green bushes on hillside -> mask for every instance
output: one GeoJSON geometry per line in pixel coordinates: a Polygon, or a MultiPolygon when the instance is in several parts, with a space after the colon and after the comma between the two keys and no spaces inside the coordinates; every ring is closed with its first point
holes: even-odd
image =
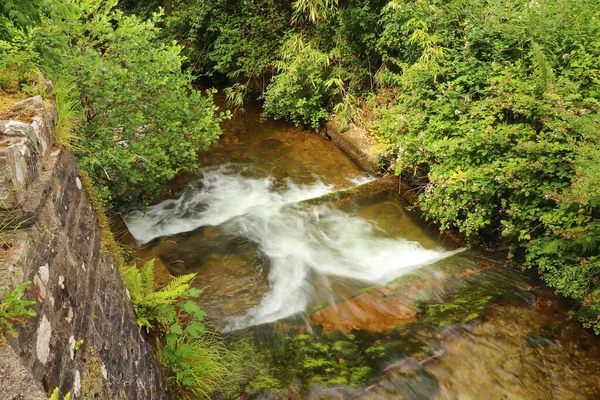
{"type": "Polygon", "coordinates": [[[146,21],[134,16],[127,16],[114,8],[116,0],[70,0],[66,2],[48,0],[43,8],[29,9],[36,17],[27,19],[36,22],[23,27],[9,15],[0,17],[1,23],[8,31],[7,39],[0,41],[0,76],[15,75],[17,80],[31,69],[39,68],[47,79],[66,83],[80,99],[81,128],[73,147],[82,168],[88,172],[100,188],[103,197],[116,203],[154,198],[162,184],[173,178],[177,173],[194,166],[199,152],[207,149],[220,133],[218,122],[227,115],[217,113],[210,90],[204,94],[192,88],[190,73],[182,70],[181,46],[174,44],[165,44],[158,38],[160,31],[156,26],[162,15],[156,14],[146,21]]]}

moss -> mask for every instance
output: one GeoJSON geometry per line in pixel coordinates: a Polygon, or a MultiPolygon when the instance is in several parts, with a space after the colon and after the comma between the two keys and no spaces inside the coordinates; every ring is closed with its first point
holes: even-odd
{"type": "Polygon", "coordinates": [[[220,385],[219,392],[226,398],[238,398],[243,391],[255,393],[270,393],[283,391],[286,385],[277,376],[278,372],[273,365],[271,351],[264,347],[256,346],[251,339],[243,334],[247,332],[236,332],[242,337],[230,337],[227,346],[230,353],[236,361],[233,365],[234,370],[232,374],[240,378],[233,380],[229,380],[220,385]]]}
{"type": "Polygon", "coordinates": [[[379,285],[375,285],[371,286],[360,289],[359,293],[361,294],[365,294],[370,292],[381,288],[381,286],[379,285]]]}
{"type": "Polygon", "coordinates": [[[261,371],[254,377],[247,387],[248,390],[254,392],[278,392],[284,390],[284,385],[277,379],[272,376],[267,372],[261,371]]]}
{"type": "Polygon", "coordinates": [[[350,383],[351,386],[357,386],[367,381],[372,374],[372,369],[368,366],[361,366],[359,367],[355,367],[350,370],[351,374],[350,383]]]}
{"type": "Polygon", "coordinates": [[[476,284],[467,284],[458,289],[453,296],[452,296],[443,303],[439,303],[417,302],[415,307],[421,311],[421,317],[419,321],[422,325],[433,327],[442,327],[454,323],[467,323],[483,317],[492,305],[512,298],[515,293],[515,289],[509,286],[506,282],[486,281],[487,282],[476,284]]]}
{"type": "Polygon", "coordinates": [[[370,347],[365,350],[365,354],[370,356],[371,355],[374,357],[381,357],[385,356],[385,347],[383,346],[373,346],[371,347],[370,347]]]}
{"type": "Polygon", "coordinates": [[[320,304],[315,306],[314,306],[310,308],[309,309],[308,313],[311,314],[315,313],[321,310],[327,306],[324,304],[320,304]]]}
{"type": "Polygon", "coordinates": [[[87,356],[86,369],[81,387],[81,398],[84,399],[112,398],[111,394],[106,392],[103,382],[101,367],[102,364],[100,359],[94,346],[90,346],[87,350],[87,356]]]}
{"type": "Polygon", "coordinates": [[[96,215],[101,234],[101,238],[103,250],[110,256],[113,258],[118,267],[124,266],[126,265],[122,250],[121,248],[115,239],[110,227],[110,223],[105,212],[104,204],[97,190],[89,176],[85,172],[80,170],[79,174],[82,184],[92,208],[96,215]]]}

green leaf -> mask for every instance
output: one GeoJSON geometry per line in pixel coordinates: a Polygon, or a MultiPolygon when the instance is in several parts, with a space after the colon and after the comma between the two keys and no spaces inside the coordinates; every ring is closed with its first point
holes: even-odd
{"type": "Polygon", "coordinates": [[[166,342],[168,346],[175,346],[179,337],[178,335],[170,333],[169,332],[166,336],[166,342]]]}
{"type": "Polygon", "coordinates": [[[192,338],[196,337],[200,337],[200,336],[205,330],[205,325],[200,322],[194,322],[187,326],[185,330],[192,338]]]}
{"type": "Polygon", "coordinates": [[[178,335],[182,335],[183,333],[183,331],[180,325],[176,324],[170,326],[170,332],[173,334],[178,335]]]}

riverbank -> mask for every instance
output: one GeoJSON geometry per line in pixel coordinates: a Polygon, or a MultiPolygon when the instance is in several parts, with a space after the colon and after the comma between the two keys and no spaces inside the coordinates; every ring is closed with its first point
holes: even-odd
{"type": "MultiPolygon", "coordinates": [[[[360,127],[355,124],[349,124],[346,130],[341,130],[335,121],[329,121],[321,128],[317,129],[316,132],[330,140],[359,166],[370,173],[380,176],[389,181],[393,181],[398,193],[407,206],[412,206],[419,210],[418,193],[418,188],[411,184],[415,180],[403,179],[404,174],[397,174],[392,165],[389,165],[389,156],[383,152],[382,147],[367,129],[360,127]]],[[[453,241],[459,246],[466,246],[467,242],[464,236],[454,230],[441,230],[436,226],[441,235],[453,241]]],[[[485,247],[492,251],[503,251],[507,249],[505,243],[493,246],[489,245],[485,247]]],[[[389,190],[393,190],[390,186],[389,190]]]]}

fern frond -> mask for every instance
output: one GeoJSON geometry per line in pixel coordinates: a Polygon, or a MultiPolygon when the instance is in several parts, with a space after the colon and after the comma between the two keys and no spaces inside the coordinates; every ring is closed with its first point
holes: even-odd
{"type": "Polygon", "coordinates": [[[190,287],[190,282],[195,278],[196,274],[192,272],[192,274],[183,275],[175,278],[166,286],[160,290],[151,294],[146,299],[147,304],[152,307],[165,305],[167,304],[171,304],[184,294],[190,287]]]}
{"type": "Polygon", "coordinates": [[[136,265],[131,265],[133,266],[119,268],[120,270],[123,282],[128,290],[133,300],[139,300],[143,299],[144,295],[143,290],[142,277],[139,270],[136,265]]]}
{"type": "Polygon", "coordinates": [[[193,273],[189,274],[183,275],[173,278],[169,284],[159,291],[159,293],[162,292],[171,292],[184,285],[186,286],[186,289],[189,288],[189,285],[194,278],[195,278],[197,274],[196,273],[193,273]]]}
{"type": "Polygon", "coordinates": [[[145,263],[141,270],[141,274],[142,286],[143,297],[150,296],[154,291],[154,265],[155,259],[152,259],[145,263]]]}

